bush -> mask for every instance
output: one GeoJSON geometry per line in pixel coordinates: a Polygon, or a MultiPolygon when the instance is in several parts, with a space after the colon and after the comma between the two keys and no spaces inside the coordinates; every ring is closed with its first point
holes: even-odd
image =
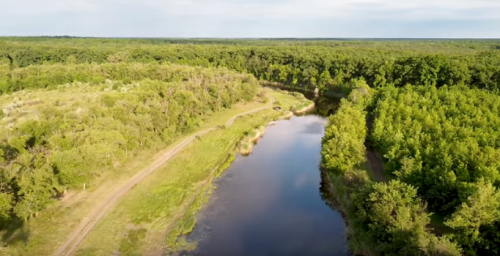
{"type": "MultiPolygon", "coordinates": [[[[0,125],[0,149],[5,150],[5,158],[2,150],[0,162],[0,184],[5,184],[0,190],[0,223],[4,213],[13,214],[22,219],[29,219],[31,215],[44,208],[54,198],[67,188],[79,188],[109,171],[115,170],[123,162],[141,150],[163,147],[174,138],[196,128],[204,117],[215,111],[230,107],[234,104],[253,98],[258,87],[257,81],[248,75],[237,74],[224,70],[165,65],[160,67],[163,77],[170,82],[154,80],[139,80],[136,86],[129,85],[127,91],[109,91],[109,83],[96,86],[79,84],[59,86],[65,90],[55,90],[47,94],[47,90],[30,90],[31,97],[40,97],[40,105],[30,111],[36,112],[26,116],[27,120],[11,123],[12,129],[0,125]],[[189,78],[184,83],[179,77],[189,78]],[[4,169],[9,171],[8,175],[2,174],[4,169]],[[13,201],[4,195],[13,195],[13,201]],[[210,93],[209,87],[215,90],[210,93]]],[[[55,86],[62,79],[75,80],[100,78],[100,71],[107,70],[109,76],[120,77],[119,75],[109,75],[117,70],[128,70],[129,64],[108,64],[104,66],[84,64],[80,65],[37,67],[33,69],[49,72],[40,77],[47,84],[55,86]],[[85,77],[87,70],[92,73],[85,77]]],[[[16,70],[16,81],[20,86],[39,85],[44,84],[37,79],[29,79],[25,76],[38,77],[31,66],[24,70],[16,70]]],[[[156,72],[156,66],[140,65],[137,77],[146,76],[151,72],[156,72]]],[[[20,112],[27,107],[17,103],[20,112]]],[[[17,95],[26,95],[19,91],[17,95]]],[[[2,96],[8,99],[13,96],[2,96]]]]}

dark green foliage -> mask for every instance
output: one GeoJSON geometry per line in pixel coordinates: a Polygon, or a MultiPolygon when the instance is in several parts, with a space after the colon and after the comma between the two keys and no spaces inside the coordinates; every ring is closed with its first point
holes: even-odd
{"type": "Polygon", "coordinates": [[[500,222],[500,193],[489,183],[482,179],[472,186],[471,194],[464,203],[458,207],[457,211],[453,213],[449,219],[445,224],[457,230],[455,237],[467,250],[469,255],[481,255],[481,252],[493,255],[499,253],[499,239],[498,230],[494,230],[493,226],[497,226],[500,222]]]}
{"type": "Polygon", "coordinates": [[[287,85],[309,88],[318,87],[321,91],[339,90],[353,79],[364,78],[371,87],[380,87],[389,84],[403,86],[409,83],[415,85],[433,85],[438,86],[464,84],[474,87],[497,90],[500,83],[500,51],[494,50],[499,41],[385,41],[314,41],[308,42],[275,40],[244,41],[176,40],[144,39],[130,40],[108,39],[93,39],[17,38],[4,38],[5,45],[0,46],[0,59],[9,57],[13,59],[13,67],[22,67],[50,63],[96,63],[151,62],[162,63],[166,62],[211,67],[225,67],[237,71],[250,73],[259,79],[283,83],[287,85]]]}
{"type": "Polygon", "coordinates": [[[323,160],[323,167],[330,171],[340,174],[361,166],[365,160],[365,147],[364,143],[367,132],[366,125],[366,113],[364,110],[371,98],[371,90],[364,81],[352,81],[355,87],[347,99],[342,99],[339,109],[335,115],[330,116],[323,140],[322,154],[323,160]]]}
{"type": "Polygon", "coordinates": [[[328,125],[325,132],[322,152],[324,167],[328,170],[341,174],[358,166],[364,163],[365,148],[364,143],[366,134],[365,115],[364,111],[361,109],[353,107],[351,102],[342,99],[341,106],[336,114],[330,117],[328,125]]]}
{"type": "Polygon", "coordinates": [[[335,182],[335,188],[338,200],[347,214],[350,228],[350,242],[351,250],[356,254],[383,255],[460,255],[460,251],[457,246],[446,238],[439,238],[432,234],[428,228],[430,221],[430,216],[423,201],[417,197],[417,188],[397,180],[386,183],[375,183],[370,180],[366,172],[362,170],[365,159],[365,148],[364,144],[367,132],[365,109],[369,108],[372,103],[373,93],[362,81],[357,81],[358,87],[353,90],[348,97],[349,100],[342,100],[341,105],[337,113],[331,117],[326,129],[323,141],[323,165],[335,182]]]}
{"type": "Polygon", "coordinates": [[[400,89],[392,88],[387,88],[381,91],[375,112],[374,130],[371,138],[379,147],[387,158],[390,171],[394,172],[399,178],[419,188],[419,193],[428,201],[431,208],[445,215],[454,211],[458,205],[466,199],[461,191],[465,191],[468,183],[477,181],[481,178],[485,178],[488,182],[495,183],[500,181],[500,165],[498,161],[500,142],[500,132],[498,128],[500,124],[500,97],[481,90],[454,87],[437,89],[433,87],[414,87],[408,86],[400,89]]]}
{"type": "Polygon", "coordinates": [[[417,188],[420,196],[428,202],[430,209],[449,219],[444,223],[455,229],[454,239],[471,255],[480,255],[480,252],[492,255],[498,253],[498,231],[493,231],[500,221],[500,197],[494,186],[500,185],[500,164],[498,160],[500,155],[500,97],[488,91],[463,87],[437,87],[430,85],[425,87],[406,86],[402,88],[386,87],[379,92],[379,99],[374,110],[375,120],[371,139],[384,154],[389,170],[395,174],[397,178],[417,188]]]}
{"type": "Polygon", "coordinates": [[[353,212],[357,213],[356,218],[359,226],[367,236],[372,244],[372,252],[377,255],[460,255],[460,252],[455,245],[444,239],[435,237],[427,229],[430,219],[425,206],[420,199],[416,197],[417,192],[415,188],[399,181],[391,181],[388,183],[373,183],[357,189],[352,195],[353,212]]]}

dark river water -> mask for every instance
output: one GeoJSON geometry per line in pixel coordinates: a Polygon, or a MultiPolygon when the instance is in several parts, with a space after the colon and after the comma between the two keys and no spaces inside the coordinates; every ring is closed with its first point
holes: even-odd
{"type": "Polygon", "coordinates": [[[267,127],[265,136],[261,139],[251,155],[246,157],[238,156],[235,161],[214,184],[218,187],[211,198],[197,216],[197,223],[193,232],[187,236],[187,241],[194,241],[198,243],[197,249],[187,255],[304,255],[349,255],[346,244],[346,227],[340,213],[326,205],[321,196],[320,186],[321,180],[319,167],[321,144],[326,120],[320,116],[308,115],[277,122],[276,125],[267,127]]]}

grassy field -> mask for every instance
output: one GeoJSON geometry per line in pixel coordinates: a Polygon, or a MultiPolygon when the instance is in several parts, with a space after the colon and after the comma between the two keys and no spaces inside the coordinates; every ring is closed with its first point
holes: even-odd
{"type": "MultiPolygon", "coordinates": [[[[76,255],[108,255],[118,252],[124,255],[141,255],[156,254],[183,244],[183,240],[177,241],[178,235],[190,232],[195,226],[195,214],[207,199],[212,189],[211,181],[224,169],[228,166],[234,155],[237,143],[245,136],[251,134],[255,128],[283,115],[284,111],[266,110],[254,114],[239,118],[229,127],[217,130],[201,137],[175,156],[161,169],[152,174],[128,193],[108,215],[102,219],[81,245],[76,255]]],[[[276,100],[277,104],[285,110],[304,103],[304,99],[278,92],[269,92],[276,100]]]]}

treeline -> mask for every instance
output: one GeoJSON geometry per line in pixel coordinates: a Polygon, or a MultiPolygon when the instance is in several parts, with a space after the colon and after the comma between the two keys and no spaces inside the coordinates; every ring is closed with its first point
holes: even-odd
{"type": "Polygon", "coordinates": [[[117,169],[128,159],[142,150],[163,147],[178,135],[187,133],[199,125],[204,117],[215,111],[231,107],[234,103],[251,100],[255,95],[258,85],[257,80],[250,75],[237,74],[223,69],[207,69],[175,65],[106,64],[100,65],[35,66],[13,71],[9,81],[16,89],[50,87],[55,90],[27,90],[1,96],[2,112],[0,116],[0,229],[17,219],[25,220],[35,215],[68,188],[81,187],[110,170],[117,169]],[[158,80],[143,80],[151,77],[158,80]],[[122,81],[114,81],[105,79],[114,79],[122,81]]]}
{"type": "Polygon", "coordinates": [[[497,90],[500,83],[500,51],[496,48],[498,41],[415,41],[375,42],[354,41],[314,42],[264,41],[260,44],[242,41],[238,44],[200,44],[171,42],[160,44],[153,44],[147,40],[93,39],[70,39],[10,40],[3,39],[0,43],[0,59],[13,68],[50,63],[76,63],[139,62],[174,63],[214,67],[226,67],[232,70],[249,73],[260,79],[296,86],[311,88],[317,87],[323,90],[335,90],[352,80],[362,78],[372,87],[382,87],[387,85],[402,86],[407,84],[444,86],[464,84],[473,87],[497,90]]]}
{"type": "Polygon", "coordinates": [[[162,46],[174,44],[179,45],[183,45],[187,44],[192,45],[201,44],[205,45],[209,44],[221,46],[230,45],[259,46],[318,46],[334,48],[378,49],[396,51],[407,51],[412,50],[416,52],[429,53],[446,53],[463,54],[480,51],[500,49],[500,41],[496,39],[403,39],[338,39],[316,38],[290,38],[234,39],[199,38],[187,39],[163,38],[106,38],[66,37],[0,37],[0,43],[14,43],[18,45],[28,45],[34,43],[45,46],[58,46],[99,47],[106,46],[121,47],[127,49],[127,47],[136,47],[141,45],[162,46]]]}
{"type": "Polygon", "coordinates": [[[94,84],[98,84],[108,80],[117,80],[126,83],[148,79],[169,82],[179,82],[191,80],[208,82],[214,84],[232,82],[253,82],[256,80],[250,76],[228,71],[227,69],[205,68],[198,67],[188,68],[182,65],[163,64],[151,63],[146,64],[142,63],[107,63],[103,64],[65,64],[43,65],[30,66],[25,68],[19,68],[7,71],[4,65],[0,67],[0,93],[6,93],[24,89],[43,88],[53,88],[61,84],[70,83],[77,81],[82,82],[90,82],[94,84]]]}
{"type": "Polygon", "coordinates": [[[359,87],[350,94],[348,100],[343,99],[337,113],[331,116],[325,130],[322,153],[323,159],[323,166],[328,175],[337,198],[347,216],[350,236],[349,241],[352,254],[371,255],[460,255],[460,249],[447,238],[438,238],[429,229],[430,217],[425,204],[417,196],[417,188],[398,180],[391,181],[387,183],[377,183],[370,180],[368,173],[364,170],[365,154],[365,141],[367,132],[366,119],[366,109],[372,104],[374,92],[362,81],[355,81],[359,87]]]}
{"type": "Polygon", "coordinates": [[[500,193],[497,189],[500,185],[500,97],[487,91],[462,87],[422,87],[406,86],[402,88],[387,87],[381,90],[373,113],[375,118],[371,140],[386,157],[388,171],[396,175],[397,179],[418,188],[418,195],[428,203],[430,210],[444,217],[446,225],[454,229],[454,238],[465,250],[468,255],[500,255],[500,193]]]}

